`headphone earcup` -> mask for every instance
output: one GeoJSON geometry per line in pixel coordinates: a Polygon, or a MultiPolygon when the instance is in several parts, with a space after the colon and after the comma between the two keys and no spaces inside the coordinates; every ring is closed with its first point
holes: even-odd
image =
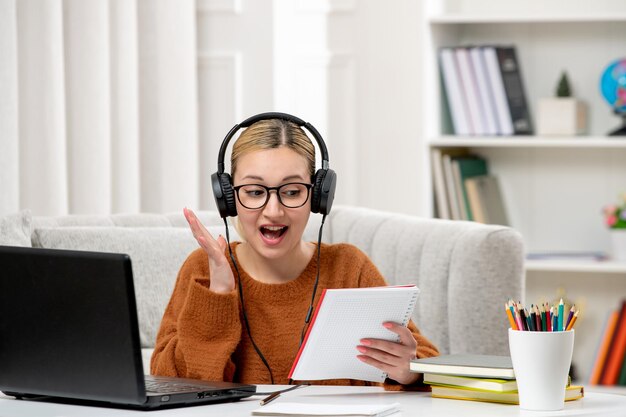
{"type": "Polygon", "coordinates": [[[217,208],[221,217],[224,218],[229,216],[233,217],[237,215],[235,196],[235,192],[232,186],[232,183],[230,175],[226,173],[218,174],[220,173],[214,173],[211,177],[213,192],[217,208]]]}
{"type": "Polygon", "coordinates": [[[318,169],[313,178],[313,184],[311,200],[311,211],[314,213],[319,213],[325,215],[329,214],[334,198],[336,183],[336,173],[330,169],[318,169]]]}

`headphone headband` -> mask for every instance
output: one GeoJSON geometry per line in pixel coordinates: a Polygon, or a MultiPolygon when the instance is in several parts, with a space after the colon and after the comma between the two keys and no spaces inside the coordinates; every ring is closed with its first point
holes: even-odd
{"type": "Polygon", "coordinates": [[[311,212],[325,215],[329,213],[333,203],[336,184],[336,173],[329,168],[329,162],[328,151],[324,141],[318,131],[309,123],[299,118],[289,114],[276,112],[268,112],[253,116],[234,126],[228,133],[221,144],[218,156],[218,170],[210,177],[216,204],[221,217],[237,216],[236,197],[236,192],[233,187],[231,175],[225,172],[224,160],[228,144],[238,130],[249,127],[255,123],[263,120],[278,119],[292,123],[307,130],[314,138],[318,145],[322,159],[322,168],[317,170],[311,178],[312,185],[311,194],[311,212]]]}
{"type": "Polygon", "coordinates": [[[240,129],[249,127],[255,123],[264,120],[275,119],[279,119],[291,122],[308,130],[316,141],[320,150],[322,161],[322,169],[329,169],[329,159],[327,147],[320,134],[314,126],[293,115],[279,112],[267,112],[252,116],[240,123],[235,125],[228,133],[224,139],[220,147],[218,157],[218,174],[223,174],[225,170],[224,160],[227,148],[229,143],[232,138],[240,129]]]}

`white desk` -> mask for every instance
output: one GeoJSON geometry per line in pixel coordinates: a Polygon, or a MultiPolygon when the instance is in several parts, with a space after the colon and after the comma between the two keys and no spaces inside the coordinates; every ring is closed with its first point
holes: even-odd
{"type": "MultiPolygon", "coordinates": [[[[587,393],[584,399],[566,403],[565,410],[554,412],[533,412],[521,410],[518,406],[466,401],[431,398],[429,393],[406,392],[386,392],[377,387],[334,387],[312,386],[303,388],[282,395],[274,401],[313,403],[339,403],[343,404],[356,403],[388,403],[397,402],[401,404],[401,412],[393,416],[450,417],[516,416],[538,417],[549,416],[624,416],[626,412],[626,396],[600,393],[587,393]]],[[[141,416],[145,417],[158,416],[195,416],[210,417],[214,416],[227,417],[251,416],[251,411],[259,407],[259,397],[253,397],[236,402],[149,412],[58,404],[18,400],[0,396],[0,416],[41,417],[62,417],[141,416]]],[[[259,386],[258,391],[271,391],[286,387],[282,386],[259,386]]]]}

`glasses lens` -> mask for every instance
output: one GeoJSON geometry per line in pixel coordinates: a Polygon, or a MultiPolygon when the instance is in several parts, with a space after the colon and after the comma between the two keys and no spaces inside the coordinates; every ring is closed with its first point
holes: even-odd
{"type": "Polygon", "coordinates": [[[295,183],[289,183],[281,186],[278,191],[279,192],[280,200],[284,206],[291,208],[296,208],[301,206],[305,204],[308,198],[309,188],[305,184],[295,183]]]}
{"type": "Polygon", "coordinates": [[[238,197],[241,204],[245,207],[251,209],[257,209],[262,207],[266,203],[268,191],[263,187],[259,185],[242,185],[237,191],[238,197]]]}

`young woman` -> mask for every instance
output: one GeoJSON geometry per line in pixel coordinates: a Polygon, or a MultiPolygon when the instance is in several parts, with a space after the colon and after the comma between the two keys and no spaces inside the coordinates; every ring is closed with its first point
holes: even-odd
{"type": "MultiPolygon", "coordinates": [[[[306,315],[311,304],[314,285],[319,267],[319,285],[315,295],[316,301],[323,288],[346,288],[384,286],[386,282],[372,262],[357,247],[347,244],[321,244],[318,259],[317,244],[301,239],[311,211],[311,184],[315,169],[315,148],[303,129],[291,121],[278,118],[259,121],[246,128],[234,144],[231,157],[232,182],[236,197],[237,229],[243,241],[227,244],[222,235],[215,239],[206,229],[191,210],[185,209],[184,214],[200,247],[190,255],[181,268],[173,294],[163,317],[151,363],[152,374],[259,384],[270,383],[287,384],[290,370],[299,348],[306,315]]],[[[360,345],[355,347],[355,357],[389,374],[385,387],[417,384],[420,375],[409,372],[409,361],[414,358],[438,355],[438,351],[410,321],[408,328],[392,322],[380,324],[401,337],[398,343],[376,339],[362,339],[360,345]]],[[[349,380],[314,381],[318,384],[365,385],[369,382],[349,380]]]]}

